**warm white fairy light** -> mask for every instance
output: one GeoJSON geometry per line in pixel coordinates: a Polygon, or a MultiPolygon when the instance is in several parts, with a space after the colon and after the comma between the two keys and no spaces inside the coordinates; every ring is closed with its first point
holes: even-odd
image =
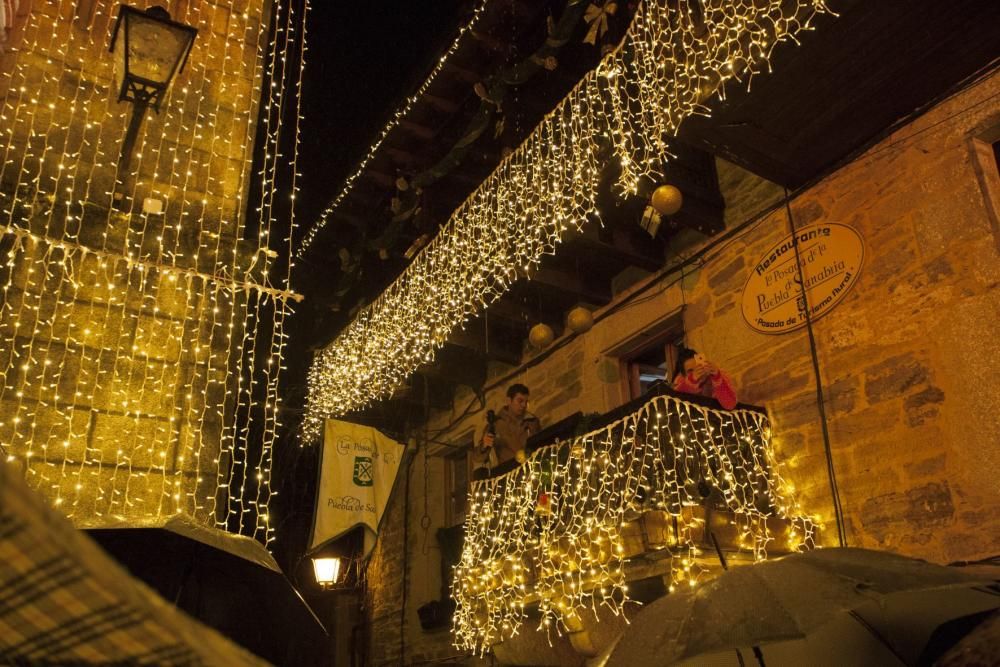
{"type": "MultiPolygon", "coordinates": [[[[29,481],[81,525],[101,525],[123,519],[132,522],[184,512],[208,524],[234,528],[265,541],[274,538],[267,511],[271,449],[277,424],[277,379],[285,337],[281,326],[296,295],[287,289],[287,276],[269,276],[271,211],[263,212],[260,237],[244,241],[244,208],[258,103],[269,111],[286,103],[284,88],[259,95],[265,61],[284,58],[298,38],[291,3],[254,0],[190,3],[174,18],[200,30],[185,69],[174,81],[158,115],[148,113],[137,141],[130,172],[114,182],[119,148],[131,105],[118,103],[107,45],[119,2],[99,0],[82,16],[74,0],[55,0],[32,5],[15,55],[0,74],[0,237],[2,296],[0,315],[0,447],[7,458],[24,460],[29,481]],[[254,458],[248,461],[249,419],[266,423],[254,458]],[[268,43],[267,6],[285,30],[268,43]],[[143,212],[145,197],[166,202],[162,214],[143,212]],[[126,196],[120,213],[110,206],[114,191],[126,196]],[[274,322],[257,333],[265,318],[274,322]]],[[[264,167],[264,190],[273,196],[276,169],[294,167],[295,155],[264,167]]]]}
{"type": "Polygon", "coordinates": [[[635,192],[642,178],[654,179],[666,152],[665,138],[675,134],[681,121],[692,114],[707,114],[706,100],[731,78],[746,80],[766,67],[773,45],[807,28],[814,14],[826,10],[822,0],[781,1],[717,0],[703,1],[700,24],[685,2],[676,10],[671,0],[651,0],[640,7],[619,48],[606,56],[464,202],[408,268],[378,299],[363,310],[341,335],[315,358],[309,377],[309,393],[304,438],[318,439],[324,418],[357,409],[391,393],[414,369],[431,360],[450,333],[503,294],[514,280],[537,265],[543,255],[553,253],[564,231],[578,228],[595,207],[601,170],[608,155],[621,164],[620,191],[635,192]]]}
{"type": "Polygon", "coordinates": [[[476,27],[490,0],[480,0],[468,22],[462,27],[449,47],[441,56],[428,76],[412,95],[405,100],[395,112],[361,161],[340,187],[330,203],[304,237],[295,257],[301,258],[317,236],[328,223],[331,217],[352,190],[355,183],[362,174],[390,132],[406,118],[414,105],[431,86],[452,55],[457,51],[465,35],[476,27]]]}
{"type": "Polygon", "coordinates": [[[481,653],[517,633],[525,618],[525,608],[537,603],[541,616],[541,628],[563,632],[577,625],[582,613],[604,607],[621,614],[628,596],[625,569],[630,553],[623,527],[647,511],[665,512],[678,522],[670,545],[672,587],[696,585],[700,572],[696,534],[704,535],[703,522],[688,509],[703,503],[698,484],[703,480],[717,490],[738,524],[740,545],[759,559],[765,558],[767,543],[773,539],[767,525],[768,517],[780,517],[791,521],[787,549],[812,547],[817,523],[804,514],[775,468],[767,416],[750,410],[721,411],[669,396],[656,396],[633,413],[604,428],[535,452],[524,464],[504,476],[471,483],[462,559],[455,572],[452,594],[457,606],[452,627],[457,647],[481,653]]]}

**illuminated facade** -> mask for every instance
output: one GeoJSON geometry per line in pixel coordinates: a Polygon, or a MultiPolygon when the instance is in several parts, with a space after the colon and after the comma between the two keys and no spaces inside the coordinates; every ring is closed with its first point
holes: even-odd
{"type": "Polygon", "coordinates": [[[20,462],[30,483],[82,526],[136,525],[184,512],[199,521],[267,541],[273,538],[268,515],[271,449],[275,433],[284,318],[290,312],[287,276],[271,273],[278,251],[287,252],[288,234],[275,233],[270,212],[275,199],[275,129],[284,97],[295,94],[282,83],[296,20],[287,3],[264,0],[226,0],[214,3],[169,2],[172,18],[199,30],[189,59],[169,89],[158,114],[146,114],[128,170],[118,169],[118,156],[131,106],[117,101],[113,59],[107,48],[119,5],[108,0],[31,2],[2,59],[0,83],[0,246],[3,256],[0,320],[0,445],[7,460],[20,462]],[[258,113],[267,133],[258,225],[250,232],[245,215],[258,113]]]}
{"type": "MultiPolygon", "coordinates": [[[[1000,368],[990,349],[996,341],[999,175],[993,148],[1000,136],[999,78],[995,73],[918,118],[792,201],[791,213],[798,226],[847,221],[865,239],[866,261],[852,293],[814,324],[829,438],[848,545],[893,551],[943,563],[987,557],[996,552],[998,527],[991,458],[998,440],[993,380],[1000,368]]],[[[732,373],[741,400],[767,408],[775,463],[802,511],[819,521],[818,542],[826,546],[837,545],[837,530],[807,331],[803,329],[775,336],[754,331],[744,321],[739,300],[753,266],[789,233],[788,216],[775,185],[719,162],[729,229],[765,213],[733,242],[697,240],[681,253],[707,251],[705,264],[682,274],[670,265],[618,294],[611,303],[594,312],[594,327],[581,335],[568,332],[545,351],[526,354],[523,364],[487,382],[485,405],[498,409],[508,385],[519,381],[532,388],[531,410],[548,425],[575,412],[606,413],[630,399],[618,369],[639,341],[671,331],[732,373]]],[[[518,533],[518,525],[560,525],[569,518],[607,517],[598,504],[533,524],[538,496],[525,480],[497,496],[494,482],[473,482],[477,494],[459,521],[477,537],[468,556],[498,554],[524,536],[511,563],[484,560],[471,570],[462,563],[463,586],[481,586],[473,597],[459,589],[461,605],[447,630],[423,630],[418,608],[453,595],[441,591],[448,570],[438,570],[448,548],[435,540],[438,528],[456,524],[450,485],[459,455],[453,447],[472,441],[483,424],[482,412],[462,418],[462,408],[475,397],[460,390],[453,409],[435,412],[427,431],[449,430],[411,463],[408,503],[393,499],[368,571],[368,602],[374,640],[367,648],[374,664],[397,664],[399,645],[383,639],[405,633],[405,655],[437,659],[471,653],[469,638],[489,638],[484,648],[504,664],[567,664],[594,654],[628,626],[600,600],[600,587],[579,606],[570,587],[553,596],[538,595],[537,588],[555,580],[535,568],[536,540],[547,539],[557,547],[541,559],[545,566],[583,576],[567,563],[591,556],[552,536],[518,533]],[[514,529],[480,534],[484,516],[514,529]],[[482,602],[492,596],[515,604],[498,605],[495,617],[482,602]],[[521,599],[515,589],[523,582],[532,595],[521,599]],[[401,609],[401,587],[407,586],[406,607],[401,609]]],[[[609,553],[593,562],[608,592],[624,582],[630,595],[639,595],[637,581],[659,576],[666,587],[694,561],[685,549],[663,548],[655,506],[628,515],[620,530],[625,576],[609,553]]],[[[714,526],[730,563],[748,560],[753,549],[738,550],[740,533],[727,532],[724,520],[714,526]]],[[[720,567],[711,547],[702,543],[696,565],[702,582],[720,567]]],[[[681,526],[705,515],[682,513],[681,526]]],[[[776,539],[772,553],[788,547],[776,539]]]]}

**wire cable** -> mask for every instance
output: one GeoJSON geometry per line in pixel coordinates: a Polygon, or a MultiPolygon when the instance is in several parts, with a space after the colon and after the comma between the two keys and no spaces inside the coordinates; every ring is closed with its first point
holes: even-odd
{"type": "Polygon", "coordinates": [[[842,548],[848,546],[841,502],[835,472],[826,411],[818,354],[812,322],[811,312],[799,248],[796,238],[797,232],[790,204],[787,188],[785,194],[785,210],[793,239],[792,243],[802,297],[803,308],[816,387],[816,399],[819,412],[829,481],[831,491],[839,544],[842,548]]]}

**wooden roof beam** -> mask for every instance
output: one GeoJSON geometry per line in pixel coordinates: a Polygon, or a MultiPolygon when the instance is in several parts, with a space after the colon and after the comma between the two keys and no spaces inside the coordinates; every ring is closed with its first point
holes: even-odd
{"type": "Polygon", "coordinates": [[[473,84],[482,80],[483,76],[476,72],[467,68],[461,66],[454,62],[454,59],[447,59],[444,64],[444,68],[452,73],[457,79],[468,83],[473,84]]]}
{"type": "Polygon", "coordinates": [[[479,350],[447,343],[436,352],[434,361],[419,368],[417,372],[426,376],[442,379],[457,385],[462,385],[479,389],[486,381],[489,358],[479,350]]]}
{"type": "Polygon", "coordinates": [[[610,285],[606,285],[601,288],[597,288],[589,284],[579,276],[566,271],[553,268],[541,267],[532,272],[528,280],[540,289],[553,295],[563,301],[569,302],[580,301],[596,305],[604,305],[611,301],[610,285]]]}
{"type": "Polygon", "coordinates": [[[582,233],[569,236],[565,242],[566,254],[577,256],[581,258],[595,256],[605,259],[610,259],[623,265],[635,266],[647,271],[656,271],[663,267],[664,261],[661,243],[647,236],[643,244],[636,235],[616,226],[600,231],[595,224],[587,224],[582,233]],[[602,239],[602,236],[610,237],[602,239]]]}
{"type": "Polygon", "coordinates": [[[367,169],[361,173],[364,177],[375,182],[379,187],[386,188],[390,188],[394,186],[395,180],[392,176],[376,169],[367,169]]]}
{"type": "Polygon", "coordinates": [[[406,119],[402,119],[398,122],[399,126],[413,135],[423,140],[432,140],[436,135],[435,130],[424,125],[406,119]]]}
{"type": "Polygon", "coordinates": [[[465,330],[459,329],[453,332],[448,338],[447,343],[483,353],[488,358],[511,365],[518,365],[521,360],[520,342],[516,345],[507,337],[501,335],[491,326],[487,345],[487,337],[484,333],[483,325],[474,328],[475,323],[471,323],[465,330]]]}
{"type": "Polygon", "coordinates": [[[507,43],[502,41],[487,33],[479,30],[473,30],[471,34],[473,38],[489,50],[496,52],[507,52],[510,47],[507,43]]]}
{"type": "Polygon", "coordinates": [[[421,99],[428,104],[440,111],[450,114],[456,113],[460,108],[460,104],[440,96],[427,93],[425,93],[421,99]]]}

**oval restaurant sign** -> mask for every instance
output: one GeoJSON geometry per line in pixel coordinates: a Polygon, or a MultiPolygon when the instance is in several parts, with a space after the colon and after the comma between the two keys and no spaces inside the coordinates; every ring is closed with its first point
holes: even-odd
{"type": "Polygon", "coordinates": [[[750,327],[764,334],[780,334],[806,326],[805,305],[808,301],[810,318],[814,320],[827,313],[842,300],[856,281],[864,260],[864,244],[862,238],[852,227],[836,222],[805,227],[784,238],[768,251],[755,265],[743,289],[742,302],[743,317],[750,327]],[[800,277],[796,261],[796,245],[802,270],[800,277]],[[807,298],[803,300],[802,287],[803,281],[807,298]]]}

